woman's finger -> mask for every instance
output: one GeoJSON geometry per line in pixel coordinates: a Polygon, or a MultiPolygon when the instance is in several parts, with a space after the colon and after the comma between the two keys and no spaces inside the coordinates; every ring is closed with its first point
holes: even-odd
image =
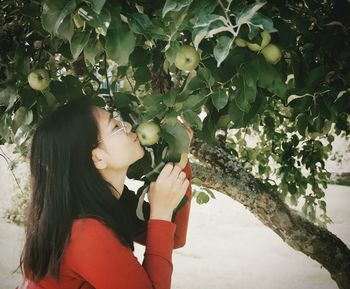
{"type": "Polygon", "coordinates": [[[157,180],[159,179],[168,178],[172,171],[174,166],[173,163],[169,162],[168,161],[159,174],[157,178],[157,180]]]}

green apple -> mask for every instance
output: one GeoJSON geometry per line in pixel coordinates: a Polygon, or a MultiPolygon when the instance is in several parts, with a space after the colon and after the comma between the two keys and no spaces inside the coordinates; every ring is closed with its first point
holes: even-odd
{"type": "Polygon", "coordinates": [[[194,69],[198,66],[200,59],[199,54],[195,49],[195,48],[189,45],[182,45],[176,54],[175,59],[175,66],[179,69],[183,71],[190,71],[194,69]]]}
{"type": "Polygon", "coordinates": [[[160,128],[158,124],[152,121],[146,121],[148,122],[143,122],[139,124],[136,130],[137,135],[140,142],[143,146],[150,146],[158,142],[160,138],[160,128]]]}
{"type": "Polygon", "coordinates": [[[277,46],[273,44],[270,44],[261,50],[261,52],[265,58],[266,61],[272,64],[276,64],[280,60],[282,55],[281,51],[277,46]]]}
{"type": "Polygon", "coordinates": [[[29,74],[27,79],[29,84],[32,89],[41,91],[44,90],[48,87],[50,83],[50,79],[49,74],[45,69],[37,69],[35,70],[34,70],[29,74]]]}
{"type": "Polygon", "coordinates": [[[238,36],[235,40],[235,44],[239,47],[246,47],[247,45],[247,41],[239,37],[238,36]]]}
{"type": "Polygon", "coordinates": [[[249,49],[255,52],[262,50],[265,47],[269,44],[271,40],[271,36],[270,33],[266,32],[267,31],[262,31],[260,34],[260,35],[262,38],[262,40],[260,44],[247,42],[247,45],[249,49]]]}

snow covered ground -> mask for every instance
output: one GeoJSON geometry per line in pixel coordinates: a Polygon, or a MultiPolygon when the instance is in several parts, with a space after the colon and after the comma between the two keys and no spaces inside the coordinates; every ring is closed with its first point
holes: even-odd
{"type": "MultiPolygon", "coordinates": [[[[246,289],[337,289],[336,283],[330,278],[329,273],[316,262],[305,255],[292,249],[285,243],[271,230],[265,226],[240,204],[219,192],[214,192],[217,199],[211,199],[208,204],[198,205],[193,199],[191,210],[186,247],[174,250],[173,257],[174,268],[172,285],[173,289],[197,288],[206,289],[229,289],[233,288],[246,289]]],[[[0,289],[14,289],[20,280],[20,274],[10,274],[18,265],[24,235],[23,228],[13,224],[6,223],[2,217],[6,208],[10,206],[13,195],[13,177],[7,169],[5,161],[0,159],[0,289]]],[[[350,187],[330,185],[326,191],[327,211],[334,224],[329,225],[329,230],[338,236],[350,249],[350,211],[348,207],[350,200],[350,187]]],[[[144,247],[136,244],[135,254],[141,264],[143,259],[144,247]]],[[[139,184],[128,180],[127,185],[132,189],[136,189],[139,184]]]]}

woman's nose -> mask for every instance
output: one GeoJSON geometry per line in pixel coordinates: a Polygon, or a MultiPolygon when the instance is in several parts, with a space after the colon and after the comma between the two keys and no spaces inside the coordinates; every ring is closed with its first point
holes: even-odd
{"type": "Polygon", "coordinates": [[[127,133],[131,133],[130,132],[132,128],[132,125],[128,122],[124,121],[124,123],[127,133]]]}

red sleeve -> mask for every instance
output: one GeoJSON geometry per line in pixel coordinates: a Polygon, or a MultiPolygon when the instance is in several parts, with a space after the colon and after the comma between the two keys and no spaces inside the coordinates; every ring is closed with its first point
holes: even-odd
{"type": "Polygon", "coordinates": [[[142,265],[140,264],[130,248],[124,246],[107,226],[95,219],[82,219],[75,222],[73,226],[71,240],[67,248],[65,263],[69,266],[71,270],[80,276],[96,289],[114,289],[118,288],[129,289],[171,289],[171,277],[173,269],[172,260],[173,241],[176,225],[170,221],[152,219],[148,221],[148,232],[144,257],[142,265]]]}
{"type": "MultiPolygon", "coordinates": [[[[187,178],[190,182],[188,187],[186,193],[188,200],[184,206],[176,212],[174,213],[172,218],[172,222],[176,224],[176,229],[174,239],[174,249],[176,249],[184,246],[186,242],[187,231],[189,218],[190,209],[192,196],[192,185],[191,187],[192,172],[189,160],[188,160],[186,165],[183,170],[186,174],[187,178]]],[[[145,231],[134,239],[134,241],[145,246],[146,242],[146,238],[147,234],[145,231]]],[[[149,206],[150,203],[144,202],[144,206],[149,206]]]]}

